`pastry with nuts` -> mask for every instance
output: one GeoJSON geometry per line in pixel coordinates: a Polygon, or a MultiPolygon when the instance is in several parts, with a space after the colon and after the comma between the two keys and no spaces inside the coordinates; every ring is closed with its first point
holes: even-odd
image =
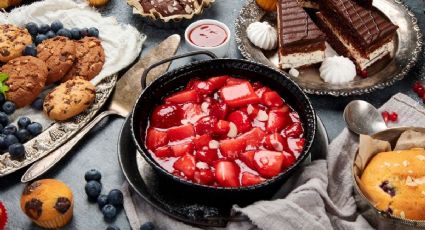
{"type": "Polygon", "coordinates": [[[15,103],[18,109],[32,103],[42,91],[45,85],[48,73],[48,69],[45,62],[37,58],[30,56],[24,56],[13,59],[6,64],[1,67],[1,72],[8,74],[9,77],[5,83],[10,89],[6,92],[6,99],[11,101],[15,103]]]}
{"type": "Polygon", "coordinates": [[[43,108],[44,111],[48,117],[54,120],[61,121],[66,120],[79,114],[85,110],[94,102],[95,98],[95,86],[89,81],[85,80],[81,78],[75,78],[61,84],[48,94],[45,98],[43,108]]]}
{"type": "Polygon", "coordinates": [[[67,74],[62,78],[62,82],[66,82],[66,81],[75,77],[82,77],[86,80],[90,80],[99,74],[102,69],[105,62],[105,54],[101,42],[98,38],[92,37],[84,37],[82,40],[75,41],[76,47],[76,60],[74,64],[67,74]]]}
{"type": "Polygon", "coordinates": [[[35,181],[25,186],[20,201],[22,211],[36,224],[44,228],[53,229],[60,228],[69,223],[73,215],[73,207],[74,205],[73,194],[70,188],[64,183],[58,180],[52,179],[45,179],[41,180],[35,181]]]}
{"type": "Polygon", "coordinates": [[[68,38],[62,36],[58,36],[44,41],[37,46],[37,57],[42,60],[46,62],[48,69],[48,74],[47,78],[46,85],[56,82],[63,78],[73,65],[75,60],[76,50],[74,42],[68,38]]]}
{"type": "Polygon", "coordinates": [[[22,53],[26,46],[32,43],[32,38],[27,29],[18,27],[14,25],[6,24],[2,24],[4,25],[0,25],[0,62],[7,62],[13,59],[22,55],[22,53]]]}

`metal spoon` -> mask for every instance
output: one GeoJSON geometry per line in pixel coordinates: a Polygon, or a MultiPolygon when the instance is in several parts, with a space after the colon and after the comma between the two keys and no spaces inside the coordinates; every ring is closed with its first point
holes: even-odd
{"type": "Polygon", "coordinates": [[[344,119],[347,125],[348,129],[355,133],[360,134],[370,135],[387,129],[386,124],[378,110],[374,106],[367,102],[362,100],[354,100],[349,103],[345,108],[343,114],[344,119]]]}

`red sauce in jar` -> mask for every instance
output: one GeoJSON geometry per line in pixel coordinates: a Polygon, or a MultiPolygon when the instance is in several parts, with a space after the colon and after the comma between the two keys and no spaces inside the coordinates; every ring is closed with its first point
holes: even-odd
{"type": "Polygon", "coordinates": [[[226,41],[228,35],[227,34],[225,30],[221,27],[217,25],[213,24],[203,24],[196,27],[190,31],[189,38],[192,43],[200,47],[214,47],[218,46],[222,44],[226,41]]]}

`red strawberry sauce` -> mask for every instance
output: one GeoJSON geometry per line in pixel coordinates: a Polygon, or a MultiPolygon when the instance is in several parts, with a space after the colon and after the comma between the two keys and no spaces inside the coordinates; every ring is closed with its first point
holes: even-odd
{"type": "Polygon", "coordinates": [[[145,144],[155,160],[167,171],[192,182],[206,185],[224,187],[235,187],[255,185],[276,176],[294,163],[303,149],[305,140],[303,136],[304,132],[298,113],[292,109],[278,93],[258,82],[250,82],[246,80],[227,76],[217,76],[206,80],[194,79],[190,81],[184,89],[165,98],[162,103],[153,110],[147,130],[145,144]]]}

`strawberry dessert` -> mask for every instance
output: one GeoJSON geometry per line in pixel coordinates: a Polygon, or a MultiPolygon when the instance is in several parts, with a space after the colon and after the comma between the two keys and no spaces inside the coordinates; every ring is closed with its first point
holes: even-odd
{"type": "Polygon", "coordinates": [[[278,93],[258,82],[251,82],[247,80],[228,76],[216,76],[206,80],[196,79],[191,80],[185,88],[165,98],[162,103],[153,110],[146,132],[145,145],[154,159],[167,171],[186,180],[200,184],[219,187],[235,187],[256,185],[276,176],[293,164],[299,156],[303,149],[305,140],[303,136],[304,132],[298,113],[292,109],[278,93]]]}

